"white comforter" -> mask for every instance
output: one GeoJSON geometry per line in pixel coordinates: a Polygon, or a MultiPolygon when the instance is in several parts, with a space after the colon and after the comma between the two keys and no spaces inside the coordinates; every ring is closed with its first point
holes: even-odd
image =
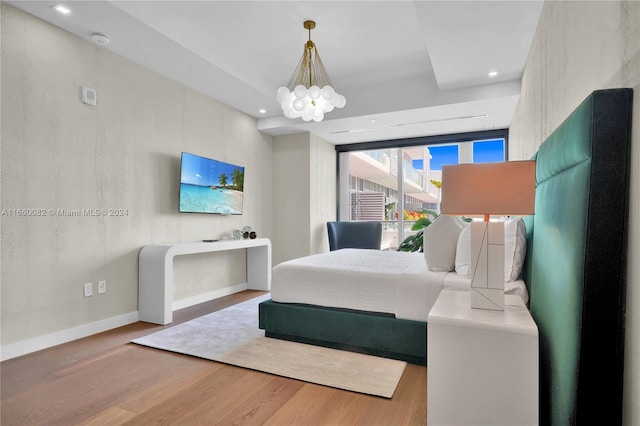
{"type": "MultiPolygon", "coordinates": [[[[291,260],[280,264],[273,268],[272,276],[271,295],[273,301],[284,303],[298,303],[394,314],[396,318],[413,320],[426,322],[428,314],[440,292],[444,287],[462,290],[469,290],[469,280],[458,276],[454,273],[428,271],[423,253],[416,253],[355,249],[345,249],[291,260]]],[[[524,282],[509,283],[509,292],[519,294],[526,293],[524,282]]]]}

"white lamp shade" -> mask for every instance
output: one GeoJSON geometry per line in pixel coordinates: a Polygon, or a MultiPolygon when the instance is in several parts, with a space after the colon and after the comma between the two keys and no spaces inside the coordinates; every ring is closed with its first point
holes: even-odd
{"type": "Polygon", "coordinates": [[[446,214],[459,215],[516,215],[533,214],[535,207],[535,161],[513,161],[495,163],[450,165],[442,167],[442,212],[446,214]]]}

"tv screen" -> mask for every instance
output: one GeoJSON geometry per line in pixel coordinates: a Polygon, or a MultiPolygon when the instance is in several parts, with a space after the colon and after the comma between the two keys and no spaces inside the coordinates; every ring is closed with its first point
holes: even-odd
{"type": "Polygon", "coordinates": [[[183,152],[181,156],[181,171],[179,201],[179,212],[192,213],[208,213],[213,214],[236,215],[242,214],[243,200],[244,167],[231,164],[183,152]]]}

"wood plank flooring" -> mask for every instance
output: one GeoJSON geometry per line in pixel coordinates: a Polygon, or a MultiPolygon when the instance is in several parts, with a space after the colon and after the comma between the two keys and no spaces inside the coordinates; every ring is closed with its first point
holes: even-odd
{"type": "MultiPolygon", "coordinates": [[[[139,322],[127,326],[3,362],[0,366],[1,390],[0,421],[1,426],[26,425],[321,425],[426,425],[427,368],[408,364],[392,400],[317,385],[232,366],[132,344],[130,340],[160,330],[163,326],[139,322]]],[[[172,326],[260,295],[265,292],[249,290],[175,312],[172,326]]]]}

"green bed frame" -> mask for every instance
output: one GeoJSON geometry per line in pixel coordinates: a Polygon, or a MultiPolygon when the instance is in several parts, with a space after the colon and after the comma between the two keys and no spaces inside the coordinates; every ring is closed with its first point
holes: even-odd
{"type": "Polygon", "coordinates": [[[259,327],[265,330],[266,336],[316,345],[397,359],[426,366],[426,322],[397,319],[392,315],[388,315],[344,309],[326,308],[310,305],[277,303],[269,300],[259,304],[259,327]]]}
{"type": "MultiPolygon", "coordinates": [[[[622,424],[622,398],[628,219],[632,91],[628,89],[613,89],[593,92],[541,146],[536,156],[536,215],[526,218],[528,247],[523,277],[529,290],[531,313],[539,328],[540,364],[540,424],[566,425],[581,424],[622,424]]],[[[267,301],[260,304],[260,325],[268,336],[369,353],[420,363],[426,362],[426,323],[409,322],[367,313],[267,301]]]]}

